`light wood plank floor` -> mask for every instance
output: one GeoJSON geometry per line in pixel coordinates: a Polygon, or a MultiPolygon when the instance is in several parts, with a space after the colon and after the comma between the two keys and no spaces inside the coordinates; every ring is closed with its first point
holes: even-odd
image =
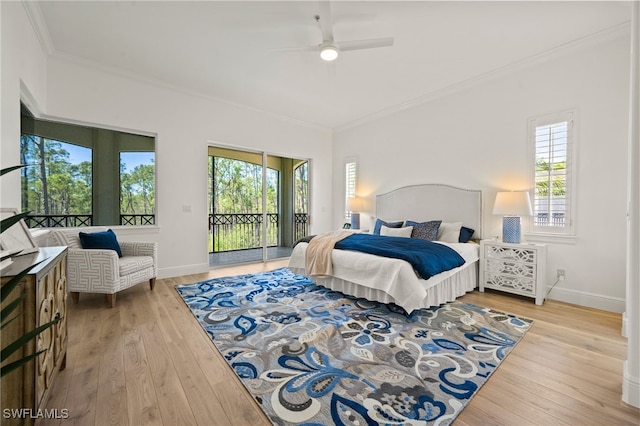
{"type": "MultiPolygon", "coordinates": [[[[57,378],[47,408],[68,409],[70,418],[60,421],[45,420],[39,424],[118,425],[266,425],[271,424],[217,351],[174,289],[175,285],[195,282],[209,278],[267,270],[286,265],[287,260],[214,270],[207,274],[159,280],[153,292],[144,284],[118,294],[116,308],[108,308],[104,296],[82,294],[78,305],[69,305],[69,338],[67,367],[57,378]]],[[[461,300],[535,319],[535,324],[455,421],[453,425],[640,425],[640,411],[621,402],[622,368],[626,353],[626,340],[620,336],[621,315],[547,300],[543,306],[536,306],[531,299],[512,296],[496,292],[485,293],[471,292],[461,300]]]]}

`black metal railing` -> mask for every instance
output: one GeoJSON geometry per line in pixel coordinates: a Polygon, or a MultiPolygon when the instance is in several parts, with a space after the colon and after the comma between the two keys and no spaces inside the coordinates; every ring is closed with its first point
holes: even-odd
{"type": "MultiPolygon", "coordinates": [[[[33,228],[72,227],[93,226],[93,215],[65,214],[30,214],[25,218],[25,222],[29,228],[33,228]]],[[[120,225],[155,225],[155,214],[124,214],[120,216],[120,225]]]]}
{"type": "Polygon", "coordinates": [[[306,213],[295,213],[294,216],[294,239],[293,237],[294,242],[298,240],[303,237],[307,236],[309,232],[309,215],[306,213]]]}
{"type": "MultiPolygon", "coordinates": [[[[209,228],[211,235],[211,241],[209,247],[210,253],[215,253],[258,248],[262,247],[262,225],[263,215],[259,213],[247,213],[243,214],[209,214],[209,228]]],[[[267,215],[267,247],[275,247],[279,245],[279,214],[271,213],[267,215]]],[[[308,215],[304,213],[294,214],[294,241],[308,234],[308,215]]]]}
{"type": "MultiPolygon", "coordinates": [[[[210,249],[214,253],[249,249],[262,247],[262,225],[263,215],[260,213],[248,213],[244,214],[209,214],[209,228],[212,233],[212,248],[210,245],[210,249]]],[[[273,247],[278,245],[278,227],[277,229],[278,218],[278,214],[267,214],[267,247],[273,247]]]]}
{"type": "Polygon", "coordinates": [[[64,214],[30,214],[25,217],[25,222],[29,228],[37,228],[44,227],[42,228],[59,227],[71,227],[92,226],[93,222],[93,215],[64,214]]]}
{"type": "Polygon", "coordinates": [[[120,225],[155,225],[155,214],[120,214],[120,225]]]}

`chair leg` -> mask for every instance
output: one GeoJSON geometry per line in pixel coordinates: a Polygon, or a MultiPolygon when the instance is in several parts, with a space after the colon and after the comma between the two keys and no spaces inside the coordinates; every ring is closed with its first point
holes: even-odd
{"type": "Polygon", "coordinates": [[[72,300],[74,304],[78,304],[79,300],[79,292],[70,292],[72,300]]]}
{"type": "Polygon", "coordinates": [[[154,278],[149,279],[150,288],[153,292],[155,286],[156,280],[155,276],[154,278]]]}
{"type": "Polygon", "coordinates": [[[107,294],[106,293],[107,301],[110,305],[111,308],[114,308],[116,303],[116,293],[112,294],[107,294]]]}

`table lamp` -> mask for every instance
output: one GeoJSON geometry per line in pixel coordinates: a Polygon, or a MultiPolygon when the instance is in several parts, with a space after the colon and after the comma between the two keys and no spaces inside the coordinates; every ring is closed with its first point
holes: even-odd
{"type": "Polygon", "coordinates": [[[496,196],[493,212],[496,215],[503,215],[503,230],[502,241],[508,243],[520,243],[521,237],[521,216],[532,216],[532,211],[529,193],[522,191],[515,191],[511,192],[498,192],[496,196]]]}
{"type": "Polygon", "coordinates": [[[351,197],[347,199],[347,210],[351,212],[351,229],[360,229],[360,211],[362,211],[364,206],[364,199],[357,197],[351,197]]]}

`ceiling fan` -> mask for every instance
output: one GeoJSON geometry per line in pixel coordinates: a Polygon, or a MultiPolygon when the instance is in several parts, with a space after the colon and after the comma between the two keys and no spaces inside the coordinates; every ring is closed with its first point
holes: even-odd
{"type": "Polygon", "coordinates": [[[298,50],[317,51],[322,59],[329,62],[334,61],[338,56],[340,52],[355,50],[367,49],[392,46],[394,41],[392,37],[360,40],[344,41],[338,42],[334,40],[333,31],[333,23],[329,1],[320,1],[320,14],[313,17],[320,26],[322,34],[322,42],[317,45],[298,48],[293,49],[298,50]]]}

